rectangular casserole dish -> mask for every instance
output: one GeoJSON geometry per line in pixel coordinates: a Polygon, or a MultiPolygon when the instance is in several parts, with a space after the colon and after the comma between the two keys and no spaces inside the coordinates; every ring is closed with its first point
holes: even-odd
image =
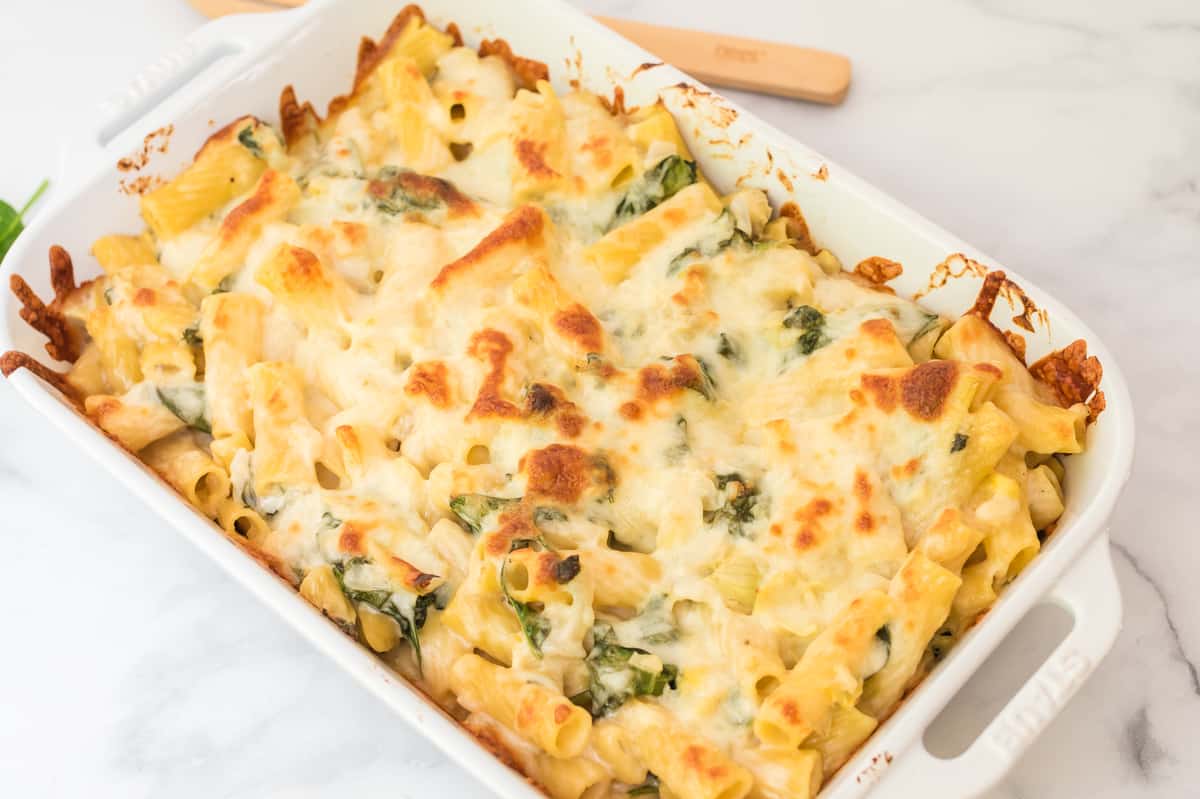
{"type": "MultiPolygon", "coordinates": [[[[1105,524],[1130,468],[1134,440],[1129,394],[1110,352],[1072,313],[1008,269],[1049,318],[1049,326],[1029,338],[1031,360],[1081,337],[1104,365],[1109,409],[1089,432],[1088,452],[1069,459],[1067,511],[1040,556],[1004,593],[988,615],[823,790],[824,797],[856,797],[878,786],[877,795],[905,796],[954,786],[955,795],[972,795],[998,780],[1077,689],[1112,644],[1120,624],[1120,600],[1109,560],[1105,524]],[[936,760],[920,742],[926,726],[1029,608],[1044,600],[1063,605],[1076,619],[1072,632],[966,752],[951,760],[936,760]]],[[[115,162],[138,149],[146,133],[172,123],[171,151],[155,156],[150,173],[174,174],[218,124],[245,112],[274,120],[279,88],[288,83],[319,105],[342,90],[354,69],[354,45],[362,35],[382,31],[401,5],[385,0],[323,0],[289,14],[227,19],[209,25],[146,71],[72,147],[71,184],[25,233],[6,259],[4,271],[20,273],[38,292],[47,290],[45,252],[54,243],[80,254],[103,232],[137,227],[137,195],[114,192],[124,177],[115,162]]],[[[458,22],[470,44],[485,36],[502,36],[517,53],[549,63],[558,86],[577,78],[585,88],[607,96],[619,85],[632,106],[663,94],[706,174],[726,190],[739,180],[768,190],[775,206],[792,199],[804,210],[815,239],[849,264],[877,254],[900,261],[908,268],[895,286],[907,295],[924,288],[929,271],[957,252],[996,268],[1001,267],[783,134],[699,86],[668,66],[643,67],[654,59],[557,0],[518,0],[496,7],[466,0],[436,0],[422,4],[432,23],[458,22]]],[[[536,796],[523,779],[503,766],[407,683],[342,634],[288,587],[231,544],[138,463],[97,431],[33,375],[23,371],[12,376],[16,389],[169,521],[381,698],[502,797],[536,796]]],[[[42,338],[18,317],[18,302],[5,295],[1,348],[39,352],[42,338]]],[[[954,316],[970,305],[979,280],[965,276],[930,294],[924,302],[940,313],[954,316]]]]}

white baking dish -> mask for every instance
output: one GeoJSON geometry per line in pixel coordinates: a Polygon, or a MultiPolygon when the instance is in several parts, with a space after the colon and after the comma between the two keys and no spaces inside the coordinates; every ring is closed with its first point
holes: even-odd
{"type": "MultiPolygon", "coordinates": [[[[1109,350],[1064,306],[1009,270],[1050,318],[1049,330],[1028,337],[1031,359],[1082,336],[1102,362],[1109,408],[1090,432],[1088,452],[1068,460],[1068,503],[1059,528],[1029,568],[1007,589],[995,607],[831,782],[821,796],[848,799],[878,788],[872,796],[973,795],[998,780],[1064,705],[1108,651],[1120,627],[1121,603],[1110,560],[1106,524],[1131,465],[1134,433],[1130,397],[1119,369],[1109,350]],[[1056,602],[1074,615],[1074,629],[964,754],[947,761],[929,755],[921,740],[927,725],[1024,614],[1039,602],[1056,602]]],[[[359,37],[380,34],[400,7],[394,0],[316,0],[301,10],[284,14],[226,18],[206,26],[142,74],[71,147],[69,182],[9,253],[3,271],[20,273],[38,291],[48,294],[46,249],[58,243],[73,253],[81,278],[97,270],[87,255],[90,242],[105,232],[139,229],[136,199],[117,192],[117,158],[138,149],[145,134],[169,122],[176,125],[169,153],[154,158],[150,172],[169,175],[180,168],[216,126],[247,112],[275,121],[280,88],[294,82],[301,98],[323,103],[349,86],[359,37]]],[[[769,191],[775,205],[793,198],[802,207],[816,239],[849,263],[880,254],[907,266],[897,288],[904,293],[922,288],[932,267],[957,251],[997,268],[996,263],[787,136],[723,100],[674,86],[687,78],[669,67],[636,69],[653,58],[558,0],[426,0],[425,13],[438,25],[456,19],[469,42],[499,34],[520,54],[547,62],[562,88],[571,77],[605,95],[621,84],[630,105],[645,101],[663,89],[706,173],[727,189],[740,177],[769,191]],[[829,171],[824,181],[813,175],[823,163],[829,171]]],[[[343,634],[277,578],[239,550],[138,463],[89,425],[40,380],[22,370],[11,379],[18,392],[199,547],[413,725],[502,797],[531,797],[537,793],[401,679],[343,634]]],[[[0,348],[42,354],[42,338],[18,318],[18,304],[6,294],[1,304],[0,348]]],[[[965,277],[930,295],[925,301],[939,312],[956,315],[970,305],[979,281],[965,277]]]]}

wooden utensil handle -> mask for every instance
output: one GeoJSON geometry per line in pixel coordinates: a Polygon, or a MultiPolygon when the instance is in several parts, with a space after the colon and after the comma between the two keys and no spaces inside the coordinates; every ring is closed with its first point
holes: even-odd
{"type": "MultiPolygon", "coordinates": [[[[704,82],[719,86],[743,89],[828,104],[838,104],[844,99],[849,87],[851,71],[849,60],[844,56],[819,50],[734,36],[654,25],[606,17],[595,17],[602,23],[662,59],[704,82]]],[[[258,12],[302,5],[305,0],[189,0],[194,6],[209,17],[238,12],[258,12]]]]}
{"type": "Polygon", "coordinates": [[[849,88],[851,69],[849,60],[842,55],[814,49],[702,31],[681,29],[606,17],[596,16],[597,20],[672,65],[702,81],[710,84],[796,98],[826,104],[841,103],[849,88]]]}

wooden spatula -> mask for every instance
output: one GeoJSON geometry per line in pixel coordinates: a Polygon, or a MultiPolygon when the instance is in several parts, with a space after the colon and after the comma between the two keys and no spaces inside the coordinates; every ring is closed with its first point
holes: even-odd
{"type": "MultiPolygon", "coordinates": [[[[850,61],[841,54],[765,41],[700,31],[668,27],[598,16],[600,22],[667,62],[709,84],[752,91],[833,105],[841,103],[849,88],[851,73],[850,61]]],[[[302,5],[305,0],[188,0],[191,4],[206,16],[215,17],[233,13],[258,13],[302,5]]]]}

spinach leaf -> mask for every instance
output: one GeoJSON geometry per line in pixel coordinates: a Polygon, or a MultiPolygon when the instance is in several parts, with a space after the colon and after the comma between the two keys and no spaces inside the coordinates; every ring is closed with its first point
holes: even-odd
{"type": "Polygon", "coordinates": [[[520,502],[520,498],[506,498],[494,497],[482,494],[463,494],[452,497],[449,503],[450,508],[459,519],[462,525],[471,533],[477,535],[481,533],[488,517],[520,502]]]}
{"type": "Polygon", "coordinates": [[[668,464],[677,464],[691,451],[691,447],[688,434],[688,423],[686,417],[679,415],[676,419],[676,426],[678,441],[666,449],[664,454],[668,464]]]}
{"type": "Polygon", "coordinates": [[[567,520],[567,515],[562,511],[556,508],[548,506],[540,506],[535,508],[534,513],[534,521],[535,525],[539,526],[553,522],[562,522],[567,520]]]}
{"type": "Polygon", "coordinates": [[[384,166],[379,169],[375,178],[368,183],[367,194],[377,210],[391,216],[398,215],[410,211],[429,211],[445,206],[446,199],[461,196],[454,185],[442,179],[421,174],[395,166],[384,166]]]}
{"type": "Polygon", "coordinates": [[[660,792],[660,783],[658,777],[649,771],[645,780],[640,785],[630,788],[627,792],[627,796],[658,795],[660,792]]]}
{"type": "Polygon", "coordinates": [[[634,551],[633,547],[630,546],[619,540],[616,535],[615,531],[609,529],[606,544],[608,548],[615,551],[628,552],[634,551]]]}
{"type": "Polygon", "coordinates": [[[890,628],[885,624],[876,631],[870,652],[863,670],[862,676],[865,680],[877,673],[885,667],[890,657],[892,644],[890,628]]]}
{"type": "Polygon", "coordinates": [[[934,661],[940,660],[948,650],[953,642],[954,636],[954,632],[950,627],[944,626],[937,631],[928,647],[931,656],[934,661]]]}
{"type": "Polygon", "coordinates": [[[801,331],[795,345],[798,352],[803,355],[808,355],[831,342],[831,338],[826,333],[826,318],[818,309],[809,305],[801,305],[791,310],[783,322],[784,327],[801,331]]]}
{"type": "Polygon", "coordinates": [[[193,429],[211,434],[211,427],[207,417],[207,410],[204,383],[194,383],[181,385],[155,388],[161,403],[178,418],[193,429]]]}
{"type": "Polygon", "coordinates": [[[23,218],[44,192],[50,183],[44,180],[38,187],[30,198],[19,211],[0,199],[0,263],[7,253],[24,228],[23,218]]]}
{"type": "Polygon", "coordinates": [[[697,356],[693,356],[696,361],[700,371],[700,379],[694,383],[687,386],[690,389],[700,394],[707,400],[711,402],[716,402],[716,383],[712,376],[710,368],[705,360],[697,356]]]}
{"type": "Polygon", "coordinates": [[[731,361],[739,361],[741,357],[740,349],[732,338],[722,331],[719,335],[717,354],[721,357],[731,361]]]}
{"type": "Polygon", "coordinates": [[[524,603],[514,598],[509,591],[507,580],[508,557],[506,556],[500,567],[500,585],[505,599],[516,615],[528,644],[537,657],[542,658],[542,645],[550,632],[550,621],[542,615],[538,603],[524,603]]]}
{"type": "Polygon", "coordinates": [[[677,666],[662,663],[661,670],[654,671],[635,664],[653,658],[646,650],[622,646],[617,640],[611,625],[601,622],[593,626],[593,645],[585,660],[590,676],[589,690],[592,716],[597,717],[610,714],[632,697],[645,695],[660,696],[667,687],[674,688],[678,674],[677,666]],[[633,662],[634,656],[639,654],[650,656],[633,662]]]}
{"type": "Polygon", "coordinates": [[[645,172],[626,192],[619,202],[614,213],[614,217],[608,228],[612,229],[627,219],[647,212],[689,185],[696,182],[697,172],[695,163],[684,159],[676,155],[670,155],[645,172]]]}
{"type": "Polygon", "coordinates": [[[565,584],[570,582],[581,572],[581,562],[578,554],[573,554],[565,558],[560,560],[555,564],[554,573],[556,582],[560,584],[565,584]]]}
{"type": "Polygon", "coordinates": [[[733,215],[725,209],[715,220],[715,227],[693,244],[685,248],[673,258],[668,267],[667,276],[675,275],[692,257],[711,258],[718,255],[730,247],[747,247],[757,250],[778,246],[778,242],[770,240],[756,240],[744,231],[737,227],[733,215]]]}
{"type": "Polygon", "coordinates": [[[951,455],[966,448],[970,437],[961,433],[955,433],[950,450],[951,455]]]}
{"type": "Polygon", "coordinates": [[[423,662],[419,632],[427,620],[429,607],[444,608],[448,600],[443,594],[443,586],[430,593],[417,595],[411,599],[411,605],[406,601],[409,597],[383,589],[364,590],[348,588],[345,579],[347,568],[370,562],[365,559],[357,558],[333,564],[333,572],[343,592],[350,601],[364,603],[394,619],[400,627],[401,633],[413,648],[419,671],[423,671],[423,662]]]}
{"type": "Polygon", "coordinates": [[[197,325],[193,325],[184,330],[181,337],[184,342],[193,347],[200,346],[204,343],[197,325]]]}
{"type": "Polygon", "coordinates": [[[248,126],[240,131],[237,137],[239,143],[258,159],[265,159],[265,153],[254,137],[253,126],[248,126]]]}
{"type": "Polygon", "coordinates": [[[921,328],[916,331],[907,344],[911,345],[931,331],[941,326],[941,318],[935,314],[925,314],[925,321],[921,328]]]}
{"type": "Polygon", "coordinates": [[[748,484],[739,473],[716,475],[717,488],[723,495],[724,501],[720,508],[704,512],[703,518],[706,524],[725,524],[728,532],[736,537],[748,537],[746,526],[756,519],[755,511],[759,498],[759,490],[748,484]]]}
{"type": "Polygon", "coordinates": [[[748,240],[736,227],[732,214],[725,210],[714,220],[714,227],[703,235],[693,244],[685,248],[673,258],[668,267],[667,276],[674,275],[693,257],[713,257],[737,241],[748,240]]]}
{"type": "Polygon", "coordinates": [[[649,644],[661,644],[679,640],[680,632],[676,626],[666,594],[658,594],[649,600],[636,617],[640,631],[640,640],[649,644]]]}

